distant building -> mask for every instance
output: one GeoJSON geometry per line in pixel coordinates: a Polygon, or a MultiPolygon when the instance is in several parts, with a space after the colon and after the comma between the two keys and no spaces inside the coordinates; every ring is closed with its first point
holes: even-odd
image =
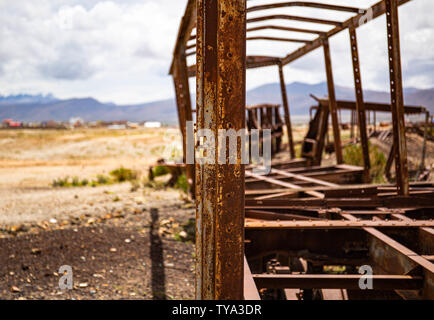
{"type": "Polygon", "coordinates": [[[71,117],[69,120],[69,124],[73,127],[80,127],[84,124],[84,120],[82,118],[78,117],[71,117]]]}
{"type": "Polygon", "coordinates": [[[147,121],[149,122],[145,122],[144,125],[145,128],[160,128],[161,126],[161,122],[151,121],[147,121]]]}
{"type": "Polygon", "coordinates": [[[22,122],[16,122],[12,120],[14,119],[5,119],[3,120],[3,124],[5,127],[14,128],[18,128],[22,126],[22,122]]]}
{"type": "Polygon", "coordinates": [[[117,130],[126,129],[126,125],[124,124],[111,124],[113,125],[109,125],[107,128],[111,130],[117,130]]]}

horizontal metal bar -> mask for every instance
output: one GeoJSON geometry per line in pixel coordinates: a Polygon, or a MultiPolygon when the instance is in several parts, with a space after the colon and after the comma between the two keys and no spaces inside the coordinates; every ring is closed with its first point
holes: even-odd
{"type": "Polygon", "coordinates": [[[257,36],[255,37],[248,37],[245,39],[249,41],[254,40],[261,40],[276,41],[285,42],[304,43],[310,43],[312,40],[297,39],[289,38],[270,37],[266,36],[257,36]]]}
{"type": "MultiPolygon", "coordinates": [[[[305,274],[254,274],[253,277],[257,286],[260,288],[278,288],[282,289],[289,288],[314,289],[326,288],[329,289],[351,289],[360,290],[359,283],[362,275],[329,275],[319,274],[321,275],[305,274]]],[[[372,275],[374,289],[381,290],[403,289],[412,290],[420,289],[422,285],[422,278],[404,275],[372,275]]]]}
{"type": "MultiPolygon", "coordinates": [[[[372,102],[364,102],[366,111],[389,112],[391,112],[391,104],[372,102]]],[[[339,109],[356,110],[356,101],[339,100],[337,103],[338,110],[339,109]]],[[[409,114],[418,114],[425,113],[427,109],[422,106],[404,106],[404,113],[409,114]]],[[[328,106],[328,99],[318,99],[319,103],[323,106],[328,106]]]]}
{"type": "Polygon", "coordinates": [[[252,32],[261,30],[265,30],[269,29],[276,30],[293,32],[306,33],[321,35],[327,33],[324,31],[315,30],[300,28],[286,27],[282,26],[270,25],[266,25],[264,26],[260,26],[248,28],[246,31],[248,32],[252,32]]]}
{"type": "Polygon", "coordinates": [[[251,23],[263,21],[279,19],[282,20],[291,20],[305,22],[330,25],[338,26],[342,26],[342,22],[330,20],[313,18],[296,16],[292,15],[267,15],[269,16],[264,16],[247,19],[247,23],[251,23]]]}
{"type": "Polygon", "coordinates": [[[308,221],[274,221],[260,220],[246,219],[245,226],[246,229],[344,229],[351,228],[355,229],[371,227],[372,228],[378,228],[419,227],[434,227],[434,221],[427,220],[403,221],[391,220],[393,221],[373,220],[347,221],[343,220],[330,220],[308,221]]]}
{"type": "MultiPolygon", "coordinates": [[[[285,65],[296,60],[297,59],[322,46],[322,39],[316,39],[315,41],[302,47],[291,53],[282,59],[282,63],[285,65]]],[[[335,35],[344,30],[350,26],[352,26],[355,28],[359,27],[361,24],[365,23],[366,19],[363,19],[364,14],[362,13],[347,20],[331,30],[327,32],[326,37],[329,38],[335,35]]],[[[384,14],[386,10],[384,1],[380,1],[367,10],[372,10],[372,18],[376,18],[384,14]]],[[[402,5],[412,0],[400,0],[399,5],[402,5]]]]}
{"type": "Polygon", "coordinates": [[[314,2],[298,1],[289,1],[291,2],[278,3],[254,6],[247,9],[247,13],[251,12],[263,10],[279,8],[286,7],[308,7],[312,8],[339,11],[355,13],[365,13],[367,10],[353,7],[334,5],[319,3],[314,2]]]}

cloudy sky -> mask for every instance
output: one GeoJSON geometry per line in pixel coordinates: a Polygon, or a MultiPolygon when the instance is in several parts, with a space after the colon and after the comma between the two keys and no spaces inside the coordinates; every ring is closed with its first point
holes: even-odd
{"type": "MultiPolygon", "coordinates": [[[[60,98],[83,97],[94,97],[101,101],[122,104],[138,103],[170,98],[174,95],[172,80],[167,74],[178,28],[187,0],[0,0],[0,95],[24,93],[51,93],[60,98]]],[[[414,0],[400,8],[402,56],[405,86],[423,88],[434,87],[434,0],[414,0]]],[[[388,90],[388,82],[385,20],[383,16],[358,29],[363,84],[365,89],[388,90]]],[[[317,50],[285,68],[286,82],[299,81],[315,83],[325,80],[322,50],[317,50]]],[[[336,84],[352,86],[352,79],[348,32],[343,32],[331,39],[332,58],[336,84]]],[[[261,41],[248,42],[248,54],[283,56],[301,45],[261,41]]],[[[277,71],[275,67],[247,71],[247,88],[252,88],[263,84],[277,81],[277,71]]],[[[345,13],[331,15],[331,12],[308,9],[288,8],[277,12],[334,19],[342,21],[349,16],[345,13]]],[[[322,2],[367,7],[374,4],[376,0],[331,0],[322,2]]],[[[326,30],[330,27],[275,20],[273,24],[326,30]]],[[[296,37],[309,39],[309,35],[274,32],[273,36],[296,37]]],[[[271,1],[249,0],[249,6],[271,1]]],[[[255,35],[272,35],[265,31],[259,31],[255,35]]],[[[249,17],[256,16],[262,12],[252,12],[249,17]]],[[[192,56],[188,62],[194,63],[192,56]]],[[[191,85],[194,90],[194,78],[191,85]]]]}

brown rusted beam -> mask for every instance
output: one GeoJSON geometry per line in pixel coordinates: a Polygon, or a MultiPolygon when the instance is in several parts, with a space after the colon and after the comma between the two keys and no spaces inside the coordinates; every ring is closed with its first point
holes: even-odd
{"type": "MultiPolygon", "coordinates": [[[[317,199],[289,199],[281,200],[277,199],[259,200],[254,200],[246,199],[246,209],[294,209],[295,207],[314,208],[343,208],[348,207],[371,208],[383,207],[392,208],[403,208],[408,207],[410,203],[412,208],[428,208],[432,209],[434,207],[433,200],[433,195],[429,196],[411,196],[410,198],[406,196],[393,196],[385,198],[375,197],[354,199],[350,198],[332,199],[323,199],[318,197],[317,199]]],[[[286,182],[273,179],[274,180],[281,183],[283,187],[286,182]]]]}
{"type": "MultiPolygon", "coordinates": [[[[423,284],[418,288],[423,288],[423,295],[425,299],[434,299],[434,264],[422,256],[411,250],[383,233],[372,227],[368,227],[363,229],[371,235],[369,251],[371,257],[375,263],[388,272],[395,273],[408,274],[414,270],[418,265],[423,269],[424,275],[423,284]]],[[[397,215],[401,220],[398,221],[409,224],[419,222],[418,220],[414,221],[403,216],[397,215]]],[[[354,216],[347,214],[342,214],[343,217],[349,221],[354,223],[358,221],[354,216]]],[[[433,228],[427,228],[423,226],[429,233],[433,228]]]]}
{"type": "Polygon", "coordinates": [[[399,32],[398,9],[398,0],[386,0],[386,11],[389,60],[389,69],[390,79],[393,133],[394,156],[397,186],[399,195],[409,195],[409,190],[408,165],[407,160],[407,149],[405,131],[404,106],[402,80],[399,32]]]}
{"type": "MultiPolygon", "coordinates": [[[[326,220],[306,221],[302,220],[290,221],[276,221],[252,219],[248,219],[245,223],[246,229],[348,229],[346,228],[354,229],[391,228],[407,228],[432,227],[434,226],[434,222],[429,220],[403,221],[394,220],[390,221],[376,220],[363,220],[353,221],[331,220],[326,220]]],[[[370,230],[365,230],[374,235],[375,230],[374,231],[370,230]]],[[[386,236],[381,239],[385,240],[386,236]]],[[[343,216],[347,216],[344,213],[343,216]]]]}
{"type": "MultiPolygon", "coordinates": [[[[197,218],[196,229],[196,299],[232,299],[239,300],[243,298],[244,240],[244,165],[240,163],[241,145],[237,145],[237,164],[229,164],[229,154],[226,154],[226,164],[218,164],[217,161],[220,150],[219,144],[215,143],[214,163],[196,160],[197,195],[196,214],[197,218]]],[[[197,0],[197,129],[209,129],[217,138],[219,129],[233,129],[237,131],[245,128],[245,80],[246,48],[245,44],[246,16],[246,0],[223,0],[217,1],[197,0]]]]}
{"type": "MultiPolygon", "coordinates": [[[[263,67],[277,65],[280,63],[280,58],[267,56],[247,56],[246,59],[246,67],[247,69],[263,67]]],[[[196,65],[192,65],[188,67],[188,71],[189,77],[193,77],[196,76],[196,65]]],[[[197,52],[193,52],[190,54],[194,54],[197,52]]]]}
{"type": "Polygon", "coordinates": [[[337,164],[342,164],[343,162],[342,147],[341,142],[340,131],[337,113],[337,106],[336,101],[334,81],[333,77],[333,73],[329,43],[328,39],[323,39],[323,43],[325,63],[325,67],[326,71],[328,92],[329,104],[329,109],[332,121],[335,151],[336,156],[337,164]]]}
{"type": "Polygon", "coordinates": [[[173,74],[174,61],[176,58],[178,56],[185,53],[185,48],[186,44],[190,37],[191,32],[195,25],[196,19],[196,0],[188,0],[184,15],[181,22],[178,32],[177,40],[175,46],[172,63],[170,69],[169,74],[173,74]]]}
{"type": "Polygon", "coordinates": [[[320,31],[316,30],[299,28],[270,25],[266,25],[264,26],[252,27],[247,29],[247,32],[252,32],[262,30],[272,29],[273,30],[288,31],[292,32],[305,33],[315,34],[320,35],[325,34],[325,31],[320,31]]]}
{"type": "MultiPolygon", "coordinates": [[[[301,57],[318,48],[322,46],[322,39],[318,38],[311,43],[304,46],[287,55],[286,57],[282,58],[282,63],[285,65],[296,60],[301,57]]],[[[334,28],[326,33],[326,37],[329,38],[337,34],[350,26],[354,26],[356,28],[365,23],[366,23],[366,19],[364,19],[364,13],[361,13],[347,20],[340,25],[334,28]]],[[[372,12],[372,18],[374,19],[384,14],[386,10],[384,1],[382,0],[375,4],[368,10],[372,12]]],[[[412,0],[400,0],[398,5],[402,5],[412,0]]]]}
{"type": "MultiPolygon", "coordinates": [[[[252,173],[253,172],[247,171],[246,170],[245,175],[248,177],[252,177],[265,182],[276,185],[285,187],[296,190],[301,188],[300,186],[290,183],[278,180],[268,177],[252,173]]],[[[312,196],[316,198],[322,198],[324,197],[322,193],[315,191],[305,191],[305,193],[312,196]]]]}
{"type": "Polygon", "coordinates": [[[291,159],[295,159],[295,151],[293,139],[292,126],[290,117],[290,113],[286,88],[284,77],[282,64],[281,63],[278,65],[279,71],[279,75],[281,90],[282,99],[284,111],[284,116],[285,122],[287,129],[287,133],[289,149],[291,159]]]}
{"type": "Polygon", "coordinates": [[[183,142],[183,161],[186,165],[186,175],[189,187],[189,194],[194,197],[195,189],[195,179],[194,164],[186,163],[187,158],[187,137],[186,124],[188,121],[193,122],[190,91],[189,88],[189,80],[187,70],[186,56],[182,54],[176,57],[174,61],[173,76],[175,88],[177,108],[178,110],[178,115],[183,142]]]}
{"type": "MultiPolygon", "coordinates": [[[[387,112],[391,112],[391,104],[375,102],[364,102],[365,111],[387,112]]],[[[341,100],[337,100],[337,108],[340,109],[353,110],[357,110],[356,103],[355,101],[341,100]]],[[[413,106],[406,105],[404,108],[404,114],[420,114],[426,112],[426,108],[419,106],[413,106]]],[[[319,103],[324,106],[328,106],[328,99],[318,99],[319,103]]]]}
{"type": "Polygon", "coordinates": [[[353,7],[334,5],[320,3],[303,1],[291,1],[289,2],[278,3],[270,4],[253,6],[248,8],[246,12],[251,12],[270,9],[288,7],[305,7],[330,10],[347,12],[356,13],[364,13],[366,10],[353,7]]]}
{"type": "Polygon", "coordinates": [[[299,39],[289,38],[272,37],[264,36],[256,36],[254,37],[250,37],[246,38],[247,41],[258,40],[277,41],[284,42],[303,43],[309,43],[312,41],[310,40],[299,39]]]}
{"type": "MultiPolygon", "coordinates": [[[[362,153],[364,164],[364,182],[369,184],[370,180],[370,168],[369,147],[369,143],[367,134],[366,119],[366,114],[363,96],[363,91],[362,87],[360,66],[358,48],[357,37],[355,28],[352,25],[349,29],[349,33],[353,66],[353,71],[355,87],[356,104],[358,124],[362,148],[362,153]]],[[[353,118],[351,122],[353,128],[353,118]]]]}
{"type": "MultiPolygon", "coordinates": [[[[360,290],[359,283],[361,276],[359,275],[341,275],[319,274],[254,274],[253,277],[258,288],[282,288],[280,289],[289,288],[316,289],[324,288],[333,289],[349,289],[360,290]]],[[[422,278],[404,275],[373,275],[372,279],[376,290],[391,290],[395,289],[418,290],[422,285],[422,278]]]]}
{"type": "MultiPolygon", "coordinates": [[[[323,31],[300,28],[288,27],[272,25],[266,25],[264,26],[260,26],[248,28],[247,29],[246,31],[247,33],[261,30],[265,30],[270,29],[275,30],[286,31],[302,33],[307,33],[321,35],[323,35],[327,32],[323,31]]],[[[194,40],[196,39],[196,35],[192,35],[191,37],[190,35],[189,42],[190,40],[194,40]]]]}
{"type": "Polygon", "coordinates": [[[342,26],[342,22],[330,20],[313,18],[307,17],[303,17],[291,15],[267,15],[269,16],[264,16],[247,19],[247,23],[251,23],[265,21],[278,19],[281,20],[291,20],[305,22],[330,25],[338,26],[342,26]]]}

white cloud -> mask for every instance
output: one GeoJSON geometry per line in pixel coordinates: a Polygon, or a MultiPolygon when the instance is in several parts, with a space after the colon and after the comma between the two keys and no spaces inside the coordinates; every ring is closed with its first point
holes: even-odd
{"type": "MultiPolygon", "coordinates": [[[[179,25],[187,0],[40,0],[36,1],[20,0],[0,0],[0,94],[25,92],[32,93],[51,93],[62,98],[92,96],[101,100],[119,103],[135,103],[168,98],[174,96],[172,79],[167,75],[179,25]]],[[[401,40],[405,86],[434,87],[434,22],[430,16],[434,9],[434,3],[429,0],[414,0],[400,8],[401,40]]],[[[358,29],[363,86],[367,89],[388,90],[387,56],[384,16],[358,29]]],[[[285,68],[286,82],[299,81],[314,83],[325,79],[322,50],[317,50],[285,68]]],[[[347,31],[345,31],[331,39],[332,56],[336,84],[352,86],[352,75],[347,31]]],[[[280,44],[273,42],[255,41],[248,43],[248,53],[283,56],[300,45],[286,43],[280,44]]],[[[248,71],[248,88],[278,80],[276,67],[248,71]]],[[[326,19],[334,18],[330,12],[304,8],[282,10],[288,14],[313,15],[326,19]]],[[[356,6],[367,7],[378,0],[359,0],[356,6]]],[[[300,26],[299,22],[273,21],[273,24],[300,26]]],[[[293,37],[304,37],[300,34],[273,33],[278,36],[293,37]]],[[[354,5],[354,0],[341,0],[342,5],[354,5]]],[[[254,0],[250,5],[268,2],[264,0],[254,0]]],[[[337,17],[342,20],[349,16],[345,12],[337,17]]],[[[256,34],[268,35],[265,31],[256,34]]],[[[323,2],[338,3],[331,0],[323,2]]]]}

